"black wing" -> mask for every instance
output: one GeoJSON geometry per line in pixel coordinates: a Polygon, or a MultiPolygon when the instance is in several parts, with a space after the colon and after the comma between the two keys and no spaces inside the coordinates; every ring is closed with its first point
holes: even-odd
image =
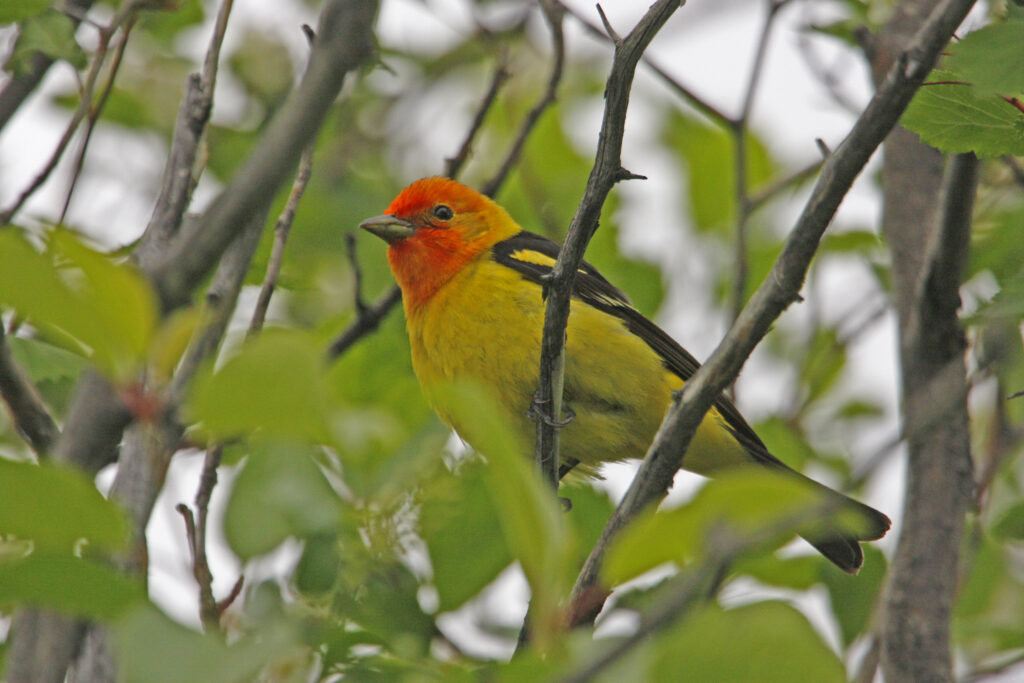
{"type": "MultiPolygon", "coordinates": [[[[686,382],[700,366],[699,362],[664,331],[645,317],[631,305],[626,295],[603,277],[597,269],[586,261],[582,261],[574,283],[573,296],[585,303],[622,320],[629,331],[638,336],[655,351],[669,370],[686,382]]],[[[493,246],[491,255],[495,261],[518,272],[526,279],[545,286],[544,277],[552,271],[552,267],[527,260],[516,256],[525,251],[537,252],[553,259],[557,259],[560,247],[553,241],[533,233],[524,231],[493,246]]],[[[763,464],[788,469],[784,464],[768,452],[767,448],[730,400],[723,395],[713,405],[725,420],[727,427],[752,456],[763,464]]]]}

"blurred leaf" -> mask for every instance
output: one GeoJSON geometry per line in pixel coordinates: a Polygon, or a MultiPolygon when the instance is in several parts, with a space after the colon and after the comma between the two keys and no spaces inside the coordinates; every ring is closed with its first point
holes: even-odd
{"type": "Polygon", "coordinates": [[[826,233],[821,243],[820,252],[825,253],[836,253],[841,254],[876,250],[883,246],[878,234],[869,230],[848,230],[840,232],[832,232],[831,230],[826,233]]]}
{"type": "Polygon", "coordinates": [[[395,561],[384,561],[377,558],[368,567],[367,573],[361,576],[358,585],[351,586],[351,590],[340,590],[335,594],[334,607],[345,619],[353,621],[388,645],[392,652],[400,656],[413,658],[422,657],[427,653],[436,628],[432,617],[424,613],[419,604],[418,593],[421,584],[415,575],[404,565],[395,561]]]}
{"type": "Polygon", "coordinates": [[[14,309],[48,334],[67,335],[79,341],[85,348],[76,349],[117,380],[126,379],[140,361],[152,334],[156,319],[156,300],[146,281],[133,267],[112,262],[107,256],[86,247],[67,231],[57,230],[47,236],[47,252],[39,253],[22,234],[9,230],[0,235],[0,301],[14,309]]]}
{"type": "MultiPolygon", "coordinates": [[[[669,114],[663,136],[665,143],[678,154],[686,165],[689,201],[696,227],[702,231],[715,230],[730,235],[735,223],[736,191],[734,164],[734,137],[720,127],[706,124],[675,111],[669,114]]],[[[748,187],[758,187],[768,182],[776,173],[776,165],[767,149],[755,135],[748,131],[746,141],[747,156],[746,165],[748,187]]]]}
{"type": "Polygon", "coordinates": [[[132,605],[142,601],[145,594],[140,582],[118,572],[112,565],[66,554],[53,554],[35,552],[21,559],[0,561],[0,603],[7,611],[16,606],[30,606],[50,608],[65,614],[109,619],[117,617],[132,605]]]}
{"type": "Polygon", "coordinates": [[[837,332],[834,328],[820,327],[814,330],[811,342],[804,355],[800,375],[802,385],[806,387],[807,393],[801,410],[805,409],[825,394],[838,380],[846,364],[846,347],[840,340],[837,332]]]}
{"type": "Polygon", "coordinates": [[[981,616],[994,605],[994,597],[998,595],[1000,586],[1006,579],[1009,567],[1003,547],[985,537],[973,556],[969,574],[957,597],[956,614],[958,619],[981,616]]]}
{"type": "Polygon", "coordinates": [[[169,45],[180,36],[183,30],[200,25],[206,16],[201,0],[171,0],[169,11],[147,12],[141,13],[140,27],[149,35],[165,45],[169,45]]]}
{"type": "Polygon", "coordinates": [[[568,561],[572,554],[570,538],[561,512],[548,485],[541,481],[530,459],[522,456],[529,452],[501,418],[488,394],[470,385],[453,385],[439,390],[446,394],[444,405],[452,406],[466,441],[477,446],[488,460],[487,489],[499,516],[507,545],[521,565],[531,589],[532,634],[541,650],[549,647],[560,630],[561,612],[559,605],[565,593],[568,561]]]}
{"type": "MultiPolygon", "coordinates": [[[[687,504],[675,509],[642,516],[621,532],[609,549],[602,576],[609,585],[618,585],[666,562],[675,562],[680,565],[699,559],[711,534],[720,533],[724,528],[735,534],[752,534],[763,533],[784,518],[807,512],[822,502],[816,492],[798,480],[766,471],[739,471],[726,474],[710,482],[687,504]]],[[[773,540],[765,539],[764,548],[779,547],[790,538],[790,534],[778,534],[773,540]]]]}
{"type": "Polygon", "coordinates": [[[197,376],[188,404],[192,418],[201,421],[203,430],[213,436],[230,439],[241,433],[259,432],[270,437],[280,436],[297,438],[322,443],[331,443],[333,439],[329,416],[333,402],[331,386],[327,379],[323,345],[309,334],[294,330],[269,329],[244,345],[237,355],[229,359],[213,373],[202,373],[197,376]]]}
{"type": "Polygon", "coordinates": [[[822,573],[821,577],[829,593],[833,613],[839,625],[844,646],[848,646],[860,635],[868,629],[887,570],[887,559],[874,545],[862,544],[865,560],[859,575],[853,576],[845,573],[826,562],[821,562],[822,573]]]}
{"type": "MultiPolygon", "coordinates": [[[[120,353],[130,354],[132,360],[142,357],[146,351],[157,322],[157,304],[154,294],[142,274],[128,265],[116,263],[107,256],[87,247],[68,231],[58,230],[49,234],[49,245],[57,259],[66,259],[82,272],[83,279],[82,294],[92,305],[91,314],[107,339],[113,338],[111,354],[120,353]]],[[[110,363],[115,364],[119,359],[112,357],[110,363]]]]}
{"type": "Polygon", "coordinates": [[[68,552],[82,539],[99,548],[112,549],[121,547],[128,537],[128,524],[121,510],[101,495],[92,482],[79,472],[68,467],[50,463],[18,463],[0,458],[0,536],[11,534],[20,539],[31,540],[36,548],[68,552]]]}
{"type": "Polygon", "coordinates": [[[457,473],[435,478],[426,492],[420,515],[422,536],[427,545],[434,574],[434,582],[440,598],[439,611],[444,612],[458,608],[495,579],[500,572],[512,562],[513,558],[506,544],[501,522],[485,479],[487,475],[483,465],[478,463],[466,463],[457,473]]]}
{"type": "Polygon", "coordinates": [[[15,2],[5,3],[0,6],[0,25],[18,23],[43,12],[49,8],[50,0],[19,0],[15,2]]]}
{"type": "Polygon", "coordinates": [[[773,416],[758,423],[755,430],[767,446],[769,451],[774,454],[791,467],[799,471],[803,469],[809,461],[815,460],[817,454],[807,441],[806,436],[799,427],[777,416],[773,416]]]}
{"type": "Polygon", "coordinates": [[[995,96],[986,97],[979,94],[969,85],[956,84],[964,79],[949,71],[934,70],[927,78],[902,117],[901,124],[921,137],[922,141],[948,153],[974,152],[980,157],[992,157],[1005,154],[1024,155],[1024,114],[1012,105],[995,96]]]}
{"type": "Polygon", "coordinates": [[[218,634],[201,634],[176,623],[151,605],[133,611],[118,622],[113,629],[117,660],[123,679],[137,683],[231,683],[243,680],[253,680],[256,674],[271,661],[297,645],[297,639],[289,627],[280,623],[262,624],[228,646],[218,634]]]}
{"type": "Polygon", "coordinates": [[[229,57],[228,62],[234,75],[238,78],[247,93],[271,108],[275,108],[291,89],[293,77],[293,68],[290,56],[284,45],[273,37],[250,29],[242,36],[237,48],[229,57]]]}
{"type": "Polygon", "coordinates": [[[971,32],[960,40],[951,44],[951,54],[948,60],[948,69],[972,85],[979,97],[999,95],[1013,96],[1024,93],[1024,23],[1012,21],[989,25],[971,32]]]}
{"type": "Polygon", "coordinates": [[[339,510],[337,496],[315,463],[308,447],[279,444],[256,446],[235,482],[225,514],[224,524],[226,537],[231,547],[241,558],[246,559],[271,551],[288,537],[300,538],[331,533],[337,529],[339,510]]]}
{"type": "Polygon", "coordinates": [[[341,563],[338,538],[332,534],[316,534],[306,537],[301,557],[295,571],[295,582],[297,589],[307,596],[319,596],[327,593],[335,586],[341,563]]]}
{"type": "MultiPolygon", "coordinates": [[[[3,68],[17,76],[30,71],[32,57],[37,53],[41,53],[55,60],[66,60],[76,69],[84,68],[87,62],[85,54],[74,38],[75,28],[71,19],[61,12],[49,11],[24,17],[20,24],[18,34],[10,54],[3,68]]],[[[22,4],[19,0],[14,5],[22,4]]]]}
{"type": "Polygon", "coordinates": [[[1024,502],[1018,502],[1012,506],[1002,514],[992,527],[992,532],[997,538],[1019,540],[1024,540],[1024,502]]]}
{"type": "Polygon", "coordinates": [[[1000,284],[1021,271],[1021,265],[1024,261],[1024,242],[1021,238],[1021,227],[1024,223],[1024,207],[1014,207],[989,213],[976,219],[972,231],[972,239],[969,256],[968,276],[971,277],[982,271],[989,270],[1000,284]]]}
{"type": "Polygon", "coordinates": [[[57,416],[63,415],[74,387],[87,362],[80,356],[38,339],[8,336],[7,341],[13,355],[21,367],[25,369],[46,403],[57,416]]]}
{"type": "Polygon", "coordinates": [[[576,540],[577,556],[571,565],[574,569],[582,566],[587,556],[595,545],[616,507],[609,494],[587,483],[570,483],[561,485],[558,495],[569,500],[572,508],[565,515],[574,533],[576,540]]]}
{"type": "Polygon", "coordinates": [[[847,419],[876,418],[882,417],[885,413],[885,409],[876,403],[865,400],[851,400],[843,403],[836,415],[837,418],[847,419]]]}
{"type": "Polygon", "coordinates": [[[709,606],[683,620],[681,624],[658,640],[654,656],[649,662],[649,682],[675,682],[680,680],[767,683],[774,681],[781,683],[821,683],[847,680],[841,663],[802,614],[791,606],[780,602],[766,601],[727,610],[714,606],[709,606]]]}
{"type": "Polygon", "coordinates": [[[763,556],[740,560],[734,567],[736,574],[745,574],[767,585],[796,590],[807,590],[821,581],[823,558],[817,555],[802,555],[792,557],[782,558],[771,556],[763,556]]]}
{"type": "MultiPolygon", "coordinates": [[[[603,221],[599,229],[594,235],[587,249],[586,259],[597,267],[607,279],[625,292],[635,307],[646,315],[654,316],[662,302],[665,291],[662,273],[659,267],[651,263],[625,256],[620,250],[618,243],[619,228],[617,224],[611,221],[603,221]]],[[[606,204],[606,212],[613,213],[618,202],[610,199],[606,204]]]]}
{"type": "Polygon", "coordinates": [[[174,311],[160,324],[149,350],[150,362],[157,380],[165,380],[170,379],[201,322],[202,314],[199,308],[189,308],[174,311]]]}

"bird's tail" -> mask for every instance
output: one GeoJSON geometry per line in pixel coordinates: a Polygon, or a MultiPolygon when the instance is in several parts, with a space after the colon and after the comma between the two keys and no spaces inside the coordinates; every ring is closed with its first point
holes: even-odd
{"type": "Polygon", "coordinates": [[[865,559],[859,542],[876,540],[884,536],[891,526],[891,521],[884,513],[803,476],[826,496],[825,500],[834,505],[837,515],[843,516],[844,522],[851,517],[856,520],[856,524],[830,527],[827,522],[817,524],[814,530],[801,533],[801,536],[837,567],[850,574],[857,574],[865,559]]]}

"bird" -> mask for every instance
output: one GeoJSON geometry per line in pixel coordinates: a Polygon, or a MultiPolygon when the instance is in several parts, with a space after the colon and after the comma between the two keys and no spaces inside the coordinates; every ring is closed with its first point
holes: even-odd
{"type": "MultiPolygon", "coordinates": [[[[438,176],[419,179],[400,192],[382,215],[361,221],[359,227],[386,241],[388,262],[402,294],[413,367],[426,398],[443,422],[474,446],[471,427],[460,422],[459,411],[443,388],[454,382],[471,382],[489,394],[504,421],[529,444],[537,428],[528,411],[539,378],[538,367],[545,309],[544,283],[559,254],[559,244],[524,229],[496,202],[456,180],[438,176]]],[[[581,261],[574,283],[567,329],[564,374],[564,406],[571,419],[560,431],[560,477],[573,469],[585,476],[595,476],[601,463],[643,458],[676,392],[701,366],[694,356],[631,305],[627,296],[588,262],[581,261]]],[[[820,553],[846,573],[857,574],[864,561],[860,542],[880,539],[890,527],[889,517],[793,470],[772,454],[729,398],[722,395],[703,419],[683,460],[683,468],[708,477],[753,464],[805,481],[835,507],[853,513],[862,520],[855,532],[834,524],[803,535],[820,553]]]]}

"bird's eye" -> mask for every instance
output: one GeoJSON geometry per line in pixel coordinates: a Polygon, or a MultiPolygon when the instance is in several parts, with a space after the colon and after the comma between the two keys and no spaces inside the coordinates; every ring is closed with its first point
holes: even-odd
{"type": "Polygon", "coordinates": [[[444,221],[452,219],[454,214],[452,209],[445,205],[438,205],[433,210],[433,215],[437,218],[444,221]]]}

